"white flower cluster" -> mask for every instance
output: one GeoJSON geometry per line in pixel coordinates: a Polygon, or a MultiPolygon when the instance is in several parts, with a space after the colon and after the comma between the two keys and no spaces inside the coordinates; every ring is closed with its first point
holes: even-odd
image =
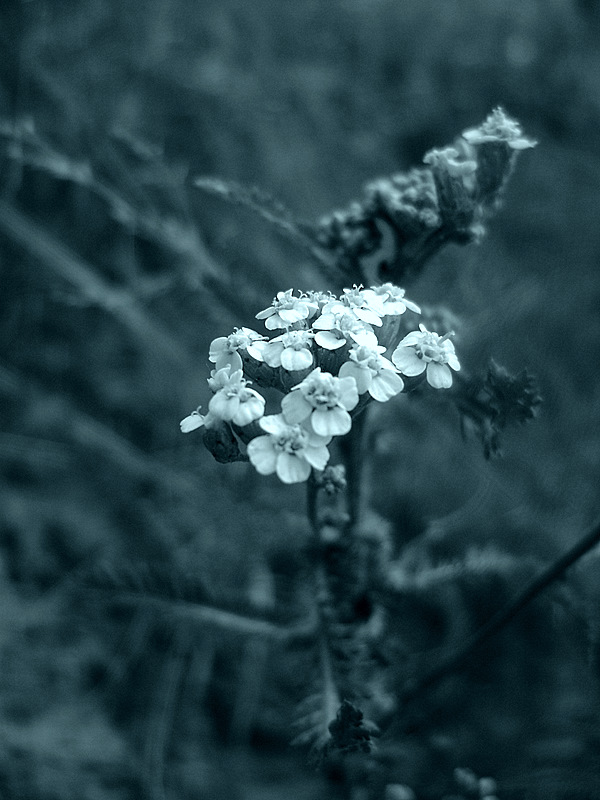
{"type": "Polygon", "coordinates": [[[259,473],[265,475],[276,473],[283,483],[305,482],[313,469],[323,470],[329,459],[328,446],[333,437],[349,433],[352,423],[352,411],[371,399],[383,403],[401,392],[405,386],[401,376],[417,376],[425,373],[428,383],[435,388],[446,388],[452,385],[452,371],[461,369],[448,334],[441,336],[421,325],[398,342],[398,317],[408,310],[418,314],[421,309],[404,296],[405,291],[389,283],[378,287],[345,289],[340,297],[321,292],[294,293],[293,289],[279,292],[269,307],[256,315],[275,336],[271,339],[247,328],[235,329],[232,334],[215,339],[210,345],[209,360],[215,365],[208,382],[212,395],[206,416],[197,410],[181,421],[181,430],[186,433],[202,427],[208,428],[227,422],[241,441],[246,442],[248,458],[259,473]],[[265,415],[266,400],[249,382],[247,375],[259,386],[277,388],[284,392],[279,413],[265,415]],[[389,359],[383,354],[392,351],[389,359]]]}

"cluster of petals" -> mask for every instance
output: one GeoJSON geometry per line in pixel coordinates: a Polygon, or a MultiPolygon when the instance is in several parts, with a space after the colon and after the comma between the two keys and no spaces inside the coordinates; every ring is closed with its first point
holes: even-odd
{"type": "Polygon", "coordinates": [[[389,282],[373,288],[374,293],[380,297],[383,304],[383,316],[397,316],[403,314],[407,309],[415,313],[420,314],[421,310],[419,306],[405,297],[405,290],[389,282]]]}
{"type": "Polygon", "coordinates": [[[228,336],[218,337],[212,341],[209,351],[209,360],[214,364],[217,371],[229,365],[233,371],[242,369],[243,363],[238,350],[244,350],[255,359],[262,361],[260,343],[266,338],[251,329],[243,328],[235,328],[233,333],[228,336]]]}
{"type": "Polygon", "coordinates": [[[273,367],[282,366],[285,370],[292,371],[305,370],[313,365],[313,354],[311,350],[311,343],[315,334],[307,330],[290,330],[264,344],[262,348],[262,357],[267,365],[273,367]]]}
{"type": "Polygon", "coordinates": [[[275,473],[283,483],[289,484],[302,482],[308,479],[312,468],[323,470],[329,459],[329,453],[327,445],[332,437],[318,435],[308,426],[287,421],[282,414],[263,416],[259,423],[265,434],[254,438],[249,442],[247,450],[250,461],[260,474],[267,475],[275,473]]]}
{"type": "Polygon", "coordinates": [[[339,378],[351,377],[355,380],[359,394],[369,393],[376,401],[385,402],[401,392],[404,387],[404,383],[393,363],[381,355],[387,349],[381,345],[371,349],[360,344],[349,351],[349,360],[342,365],[339,371],[339,378]]]}
{"type": "Polygon", "coordinates": [[[370,324],[359,319],[354,312],[347,308],[341,307],[324,312],[318,319],[313,322],[313,328],[317,330],[315,341],[318,345],[328,350],[335,350],[344,346],[347,342],[361,344],[370,347],[376,347],[378,343],[377,338],[370,324]]]}
{"type": "Polygon", "coordinates": [[[256,391],[248,387],[248,383],[243,377],[242,369],[231,372],[230,366],[215,372],[209,381],[211,388],[216,387],[216,392],[209,402],[209,410],[216,418],[242,426],[247,425],[263,416],[265,405],[265,399],[256,391]]]}
{"type": "Polygon", "coordinates": [[[334,299],[325,305],[323,309],[323,314],[334,314],[332,315],[347,313],[349,309],[359,320],[369,325],[381,326],[384,313],[382,298],[376,294],[374,290],[370,289],[364,289],[355,286],[351,289],[343,289],[343,295],[338,299],[334,299]]]}
{"type": "Polygon", "coordinates": [[[352,376],[342,377],[335,377],[317,367],[300,383],[291,390],[282,400],[281,406],[283,415],[286,421],[291,424],[309,422],[313,431],[323,437],[346,434],[351,429],[351,417],[349,413],[357,404],[359,399],[356,381],[352,376]]]}
{"type": "Polygon", "coordinates": [[[241,427],[256,424],[248,430],[247,452],[249,460],[261,475],[276,474],[282,482],[290,484],[307,480],[312,469],[324,470],[329,460],[328,445],[333,437],[349,433],[352,423],[351,413],[358,404],[360,395],[367,395],[379,402],[384,402],[403,391],[404,383],[402,376],[417,376],[425,372],[428,383],[437,389],[452,386],[452,371],[461,369],[448,334],[442,337],[421,325],[402,339],[388,360],[383,342],[390,341],[399,323],[392,319],[410,311],[421,314],[420,308],[405,297],[404,290],[388,282],[378,287],[344,289],[340,298],[329,292],[311,291],[294,293],[293,289],[279,292],[269,307],[256,315],[275,336],[270,339],[248,328],[235,328],[231,334],[214,339],[210,345],[209,359],[214,367],[207,382],[213,394],[204,416],[198,408],[180,422],[181,430],[185,433],[224,422],[241,427]],[[262,364],[251,373],[263,386],[279,385],[282,390],[291,382],[282,372],[270,375],[268,369],[304,373],[305,377],[283,395],[280,413],[265,416],[265,398],[250,386],[244,375],[244,364],[249,357],[262,364]],[[339,357],[327,356],[321,364],[332,364],[333,374],[314,366],[324,354],[318,350],[339,351],[339,357]]]}
{"type": "Polygon", "coordinates": [[[429,331],[421,324],[418,331],[411,332],[404,337],[394,351],[391,358],[393,363],[401,373],[407,376],[417,376],[426,371],[426,377],[429,384],[435,388],[449,388],[452,384],[452,375],[451,370],[458,371],[460,367],[453,344],[448,338],[453,334],[449,333],[443,336],[429,331]]]}
{"type": "Polygon", "coordinates": [[[300,296],[294,296],[292,288],[286,291],[279,291],[269,307],[255,315],[257,319],[265,320],[265,325],[268,330],[274,330],[284,328],[289,328],[294,325],[310,318],[316,314],[318,309],[318,303],[309,296],[301,293],[300,296]]]}

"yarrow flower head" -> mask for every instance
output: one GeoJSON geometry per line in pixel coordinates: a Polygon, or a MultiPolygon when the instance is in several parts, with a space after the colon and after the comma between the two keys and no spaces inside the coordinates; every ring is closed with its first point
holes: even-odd
{"type": "Polygon", "coordinates": [[[293,424],[308,421],[313,431],[322,436],[344,435],[351,429],[351,418],[349,413],[358,403],[358,392],[355,379],[351,376],[339,378],[321,370],[318,366],[300,383],[291,390],[282,400],[281,407],[286,422],[293,424]]]}
{"type": "Polygon", "coordinates": [[[402,391],[404,384],[394,364],[381,355],[387,349],[381,345],[371,349],[360,344],[349,351],[349,360],[342,365],[339,371],[339,378],[351,376],[356,381],[358,393],[363,394],[368,391],[372,398],[383,403],[402,391]]]}
{"type": "Polygon", "coordinates": [[[310,318],[316,314],[318,309],[318,302],[306,295],[301,294],[298,298],[293,295],[293,288],[286,291],[278,292],[270,307],[256,314],[256,319],[265,319],[265,325],[268,330],[287,328],[310,318]]]}
{"type": "Polygon", "coordinates": [[[235,328],[233,333],[212,340],[208,358],[214,365],[207,382],[213,394],[206,414],[200,414],[200,406],[180,422],[181,432],[188,433],[202,428],[204,444],[218,461],[228,462],[247,458],[239,444],[246,444],[248,458],[260,474],[276,474],[285,484],[307,480],[313,468],[323,472],[330,456],[327,446],[333,437],[348,434],[352,425],[351,412],[358,406],[360,395],[383,403],[404,390],[403,375],[414,376],[426,373],[427,381],[436,388],[452,385],[452,370],[461,369],[449,335],[441,336],[421,326],[410,333],[396,346],[401,318],[407,309],[420,314],[420,308],[405,297],[404,290],[388,282],[379,287],[346,289],[339,298],[328,292],[279,292],[270,307],[257,315],[271,331],[283,328],[271,340],[248,328],[235,328]],[[250,386],[250,375],[263,388],[275,388],[282,392],[281,413],[265,416],[266,398],[250,386]],[[390,361],[384,353],[395,347],[390,361]]]}
{"type": "Polygon", "coordinates": [[[428,331],[423,324],[419,324],[420,330],[411,332],[403,338],[394,351],[391,358],[394,365],[406,376],[417,376],[426,371],[426,377],[429,384],[435,388],[449,388],[452,384],[452,375],[450,368],[456,371],[460,370],[460,365],[456,356],[453,343],[449,339],[452,333],[441,336],[437,333],[428,331]]]}
{"type": "Polygon", "coordinates": [[[235,329],[233,333],[228,336],[218,337],[211,342],[209,353],[209,360],[215,364],[215,369],[219,370],[229,365],[233,371],[242,369],[243,363],[238,350],[244,350],[258,361],[262,361],[262,356],[260,346],[265,337],[250,329],[244,327],[235,329]]]}
{"type": "Polygon", "coordinates": [[[247,425],[263,416],[265,405],[265,399],[256,391],[248,387],[248,383],[243,377],[242,369],[231,372],[230,367],[218,370],[208,382],[216,392],[209,402],[209,410],[216,418],[242,426],[247,425]]]}
{"type": "Polygon", "coordinates": [[[315,334],[306,330],[290,330],[266,343],[263,348],[263,357],[266,364],[272,367],[282,366],[285,370],[292,371],[307,369],[313,365],[313,355],[311,349],[311,342],[315,334]]]}
{"type": "Polygon", "coordinates": [[[308,427],[295,423],[289,423],[281,414],[262,417],[259,424],[266,434],[253,439],[248,443],[247,451],[250,461],[260,474],[265,475],[276,473],[281,481],[288,484],[303,482],[309,477],[312,468],[323,471],[329,459],[328,445],[331,436],[320,436],[308,427]]]}

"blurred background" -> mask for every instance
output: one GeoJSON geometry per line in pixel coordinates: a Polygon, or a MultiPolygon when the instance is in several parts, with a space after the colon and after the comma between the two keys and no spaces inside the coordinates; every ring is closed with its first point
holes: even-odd
{"type": "MultiPolygon", "coordinates": [[[[196,436],[179,433],[179,420],[207,400],[208,345],[237,326],[255,327],[254,316],[280,289],[327,289],[327,281],[304,254],[256,217],[193,188],[193,178],[212,175],[263,188],[309,222],[350,202],[368,180],[417,166],[428,148],[445,145],[501,104],[539,144],[521,155],[501,209],[481,244],[442,250],[406,294],[419,305],[445,304],[462,320],[456,344],[462,362],[475,372],[493,358],[516,372],[526,367],[537,376],[545,403],[536,422],[505,435],[503,458],[486,462],[476,436],[461,439],[456,410],[441,403],[427,418],[406,403],[388,403],[380,415],[374,457],[374,509],[388,521],[398,553],[404,538],[430,537],[433,559],[456,560],[475,550],[539,568],[573,544],[598,515],[600,318],[600,3],[596,0],[185,0],[61,0],[3,0],[0,20],[0,797],[46,800],[361,798],[344,777],[307,766],[305,753],[289,746],[299,680],[296,656],[284,648],[187,620],[177,623],[152,604],[110,610],[82,586],[96,569],[142,581],[202,593],[269,610],[292,590],[306,536],[302,490],[260,478],[245,464],[217,465],[196,436]]],[[[598,720],[599,559],[593,552],[569,572],[569,578],[489,646],[490,665],[439,709],[418,744],[408,743],[390,768],[389,782],[412,785],[419,797],[440,799],[458,765],[498,778],[501,798],[598,797],[600,728],[598,720]]],[[[443,617],[460,615],[463,634],[524,583],[517,567],[500,583],[432,590],[428,601],[443,617]]],[[[430,617],[415,610],[402,624],[428,642],[430,617]]]]}

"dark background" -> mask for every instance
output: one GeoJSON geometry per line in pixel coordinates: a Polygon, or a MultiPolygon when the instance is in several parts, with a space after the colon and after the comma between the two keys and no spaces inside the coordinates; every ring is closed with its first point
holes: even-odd
{"type": "MultiPolygon", "coordinates": [[[[262,187],[308,221],[348,203],[367,180],[418,165],[428,148],[442,146],[501,104],[540,144],[522,154],[501,209],[482,244],[444,249],[406,294],[422,306],[445,302],[462,322],[455,346],[468,369],[483,368],[491,356],[516,372],[526,367],[537,376],[545,403],[535,423],[506,433],[503,459],[486,463],[476,436],[461,440],[456,412],[441,402],[434,415],[392,401],[383,410],[374,458],[374,508],[389,520],[394,536],[428,534],[448,561],[476,552],[514,564],[543,565],[575,542],[598,515],[600,309],[600,4],[594,0],[320,0],[170,0],[51,2],[4,2],[0,9],[0,594],[0,796],[32,800],[118,800],[132,798],[312,798],[354,795],[305,765],[305,753],[291,749],[294,657],[218,630],[168,622],[153,608],[111,615],[81,587],[99,564],[156,578],[156,565],[239,601],[270,591],[279,573],[290,574],[305,539],[302,489],[259,478],[246,464],[217,465],[195,435],[181,436],[177,423],[207,397],[208,344],[237,325],[255,327],[253,317],[281,288],[327,288],[327,282],[302,253],[253,215],[194,190],[193,177],[211,175],[262,187]]],[[[392,780],[413,785],[423,797],[441,797],[424,776],[466,766],[500,779],[500,797],[591,798],[598,787],[598,556],[593,552],[488,652],[495,665],[476,685],[464,684],[432,724],[427,739],[392,780]]],[[[481,603],[458,592],[432,587],[432,598],[468,632],[481,603]]],[[[496,601],[522,585],[517,567],[498,590],[496,601]]],[[[418,613],[400,623],[412,630],[420,624],[418,613]]]]}

